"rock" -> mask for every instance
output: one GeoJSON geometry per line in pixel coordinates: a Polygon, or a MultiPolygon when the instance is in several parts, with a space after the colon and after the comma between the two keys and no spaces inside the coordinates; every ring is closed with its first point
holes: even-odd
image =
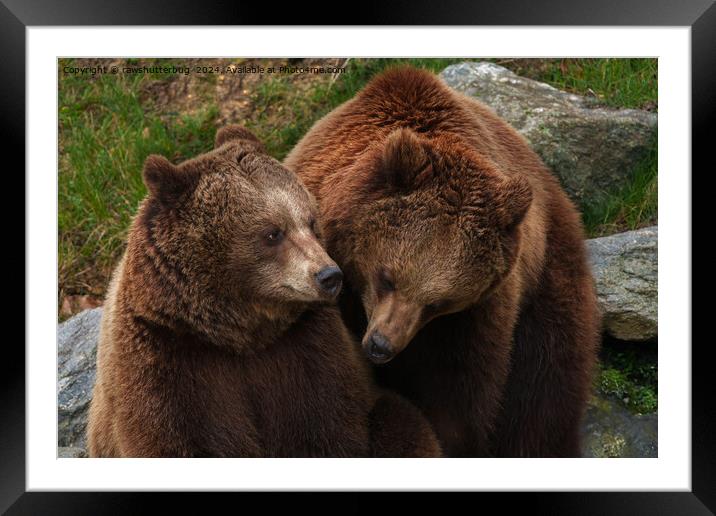
{"type": "Polygon", "coordinates": [[[86,448],[86,438],[85,433],[89,404],[95,380],[96,353],[102,309],[96,308],[83,312],[59,325],[57,330],[58,348],[58,446],[65,447],[86,448]]]}
{"type": "Polygon", "coordinates": [[[564,188],[573,199],[581,204],[584,199],[593,203],[624,184],[634,169],[645,157],[655,141],[657,130],[657,115],[646,111],[627,109],[610,109],[598,106],[595,99],[567,93],[546,84],[519,76],[505,68],[489,62],[470,62],[449,66],[439,75],[453,88],[483,102],[509,123],[526,138],[532,147],[559,178],[564,188]]]}
{"type": "Polygon", "coordinates": [[[603,322],[606,332],[615,338],[628,341],[642,341],[656,339],[658,331],[657,311],[658,303],[658,269],[657,244],[658,230],[657,225],[633,231],[587,240],[587,246],[595,279],[600,306],[603,314],[603,322]]]}
{"type": "Polygon", "coordinates": [[[658,457],[658,413],[640,415],[631,413],[619,400],[596,395],[590,400],[582,429],[582,457],[658,457]]]}
{"type": "Polygon", "coordinates": [[[87,457],[85,448],[75,447],[67,447],[59,446],[58,449],[58,458],[83,458],[87,457]]]}

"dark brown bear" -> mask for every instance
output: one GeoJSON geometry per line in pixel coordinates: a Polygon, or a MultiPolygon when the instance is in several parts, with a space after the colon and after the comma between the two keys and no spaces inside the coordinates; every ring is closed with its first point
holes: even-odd
{"type": "Polygon", "coordinates": [[[176,166],[160,156],[149,156],[143,174],[149,193],[131,227],[126,252],[115,273],[104,310],[98,354],[98,370],[88,427],[89,454],[94,457],[129,457],[402,456],[437,456],[440,452],[435,435],[417,409],[394,394],[378,395],[361,351],[351,341],[333,301],[341,286],[341,272],[321,247],[315,202],[295,176],[266,154],[253,134],[235,125],[218,132],[215,150],[176,166]]]}
{"type": "Polygon", "coordinates": [[[580,450],[579,427],[589,393],[598,344],[599,314],[586,257],[580,216],[556,180],[520,135],[481,103],[455,92],[429,72],[400,67],[376,77],[357,96],[318,121],[284,161],[287,167],[297,173],[320,203],[328,250],[346,274],[346,287],[340,303],[347,323],[362,339],[362,347],[375,363],[387,365],[375,369],[381,383],[414,401],[429,418],[448,456],[579,456],[580,450]]]}

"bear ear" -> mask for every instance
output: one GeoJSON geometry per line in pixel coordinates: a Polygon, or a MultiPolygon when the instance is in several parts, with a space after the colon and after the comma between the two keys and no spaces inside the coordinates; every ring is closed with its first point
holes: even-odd
{"type": "Polygon", "coordinates": [[[520,177],[513,177],[500,179],[495,196],[495,209],[496,223],[503,229],[510,230],[516,227],[524,218],[532,202],[532,190],[528,182],[524,179],[520,177]]]}
{"type": "Polygon", "coordinates": [[[169,204],[175,201],[185,192],[191,188],[193,183],[191,174],[186,171],[181,170],[164,157],[159,155],[149,155],[145,161],[143,173],[144,181],[151,195],[165,204],[169,204]]]}
{"type": "Polygon", "coordinates": [[[217,148],[227,142],[236,140],[250,142],[263,150],[263,146],[258,138],[246,128],[233,124],[220,128],[216,135],[214,148],[217,148]]]}
{"type": "Polygon", "coordinates": [[[382,173],[389,186],[398,189],[408,189],[416,187],[433,174],[430,159],[417,134],[408,128],[400,128],[389,134],[382,155],[382,173]]]}

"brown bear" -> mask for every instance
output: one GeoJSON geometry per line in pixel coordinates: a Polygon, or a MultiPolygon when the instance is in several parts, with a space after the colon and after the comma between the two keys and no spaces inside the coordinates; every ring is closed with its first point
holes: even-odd
{"type": "Polygon", "coordinates": [[[375,77],[361,92],[317,122],[285,159],[284,165],[298,174],[318,201],[324,222],[328,251],[347,275],[340,303],[347,324],[362,340],[363,349],[378,366],[374,370],[380,383],[414,401],[429,418],[447,456],[578,456],[580,452],[580,422],[588,398],[599,339],[599,316],[593,284],[586,258],[581,217],[552,174],[517,132],[481,103],[456,92],[430,72],[403,66],[375,77]]]}
{"type": "Polygon", "coordinates": [[[369,365],[342,323],[335,301],[343,274],[322,248],[316,203],[295,176],[266,154],[260,142],[244,128],[233,125],[218,131],[215,150],[175,166],[160,155],[147,158],[143,176],[149,192],[132,224],[125,253],[113,277],[103,314],[97,362],[98,370],[88,424],[89,455],[93,457],[183,457],[440,456],[438,440],[419,410],[393,393],[380,394],[374,386],[369,365]]]}

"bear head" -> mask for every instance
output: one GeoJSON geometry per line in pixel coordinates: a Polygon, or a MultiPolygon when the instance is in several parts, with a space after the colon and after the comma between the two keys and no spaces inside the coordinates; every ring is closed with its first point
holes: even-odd
{"type": "Polygon", "coordinates": [[[296,176],[267,154],[259,141],[247,130],[238,126],[228,126],[217,132],[215,150],[175,165],[162,156],[152,155],[146,159],[143,175],[149,194],[141,218],[147,234],[145,254],[151,255],[156,270],[163,274],[163,280],[180,299],[173,300],[177,307],[196,312],[185,316],[194,322],[203,323],[208,334],[223,324],[246,327],[249,316],[255,320],[260,313],[276,319],[289,305],[299,310],[308,303],[332,301],[341,287],[342,273],[323,248],[315,201],[296,176]]]}
{"type": "Polygon", "coordinates": [[[361,345],[374,363],[385,363],[404,349],[419,330],[434,318],[468,309],[490,294],[511,271],[516,261],[520,239],[520,226],[532,202],[531,186],[521,177],[504,175],[493,162],[472,149],[468,143],[451,135],[426,135],[404,127],[390,131],[386,138],[356,160],[348,188],[356,200],[355,204],[335,206],[326,210],[326,226],[330,224],[329,249],[333,249],[352,286],[361,296],[369,324],[361,345]]]}

